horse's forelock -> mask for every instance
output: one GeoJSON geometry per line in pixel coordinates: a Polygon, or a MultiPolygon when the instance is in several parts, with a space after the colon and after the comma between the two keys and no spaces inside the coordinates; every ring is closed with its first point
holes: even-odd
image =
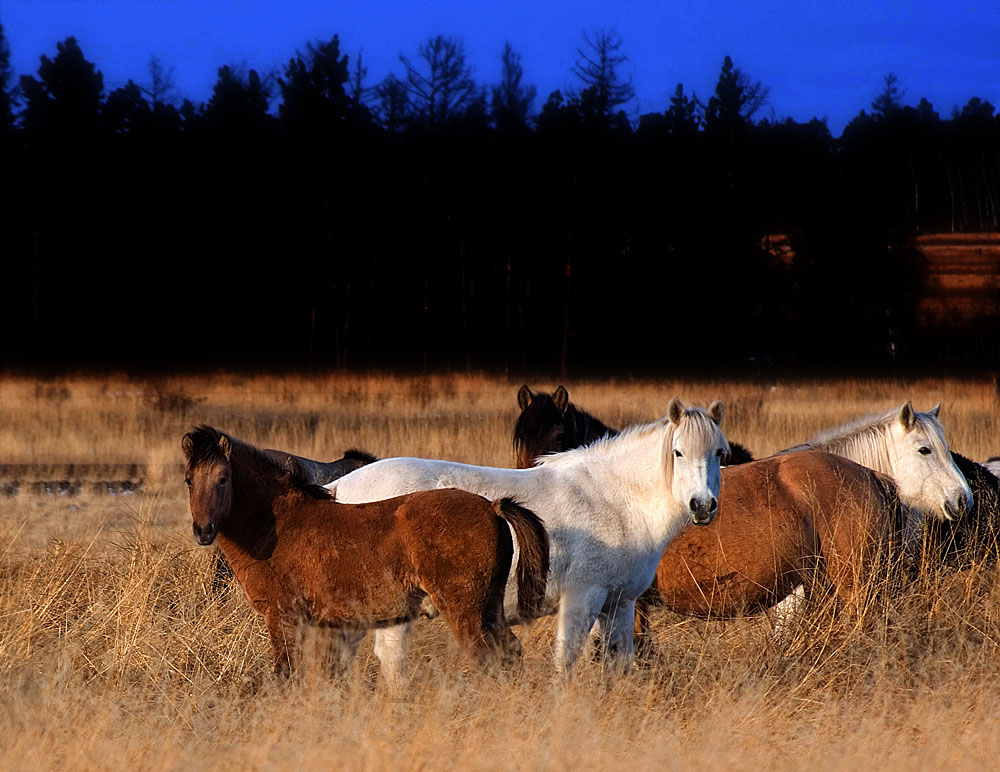
{"type": "Polygon", "coordinates": [[[195,468],[204,463],[214,460],[222,455],[218,445],[223,433],[211,426],[203,424],[197,426],[186,435],[191,441],[187,460],[189,468],[195,468]]]}
{"type": "Polygon", "coordinates": [[[690,407],[685,409],[684,416],[686,420],[681,421],[679,428],[686,433],[698,434],[705,444],[714,443],[717,438],[721,436],[724,452],[728,454],[730,449],[728,441],[720,428],[705,409],[698,407],[690,407]]]}

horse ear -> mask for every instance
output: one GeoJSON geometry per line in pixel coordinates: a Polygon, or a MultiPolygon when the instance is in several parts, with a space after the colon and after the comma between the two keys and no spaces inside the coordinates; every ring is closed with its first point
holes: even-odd
{"type": "Polygon", "coordinates": [[[724,402],[717,400],[711,403],[708,409],[708,413],[713,422],[717,425],[721,425],[725,412],[724,402]]]}
{"type": "Polygon", "coordinates": [[[186,458],[190,459],[192,455],[194,444],[193,439],[190,433],[185,433],[182,439],[182,448],[186,458]]]}
{"type": "Polygon", "coordinates": [[[916,417],[910,400],[907,400],[901,407],[899,411],[898,418],[900,423],[907,432],[913,429],[916,423],[916,417]]]}
{"type": "Polygon", "coordinates": [[[225,435],[220,435],[218,446],[219,452],[223,454],[228,460],[231,454],[231,443],[229,437],[225,435]]]}
{"type": "Polygon", "coordinates": [[[568,393],[564,386],[560,385],[553,394],[553,402],[556,407],[561,413],[565,413],[569,405],[569,400],[568,393]]]}
{"type": "Polygon", "coordinates": [[[667,414],[671,423],[678,425],[685,411],[685,407],[679,398],[675,396],[671,400],[668,406],[667,414]]]}
{"type": "Polygon", "coordinates": [[[937,419],[940,415],[941,403],[939,403],[932,408],[928,412],[931,416],[937,419]]]}
{"type": "Polygon", "coordinates": [[[533,395],[529,387],[525,384],[519,390],[517,396],[517,401],[519,406],[522,411],[526,409],[531,403],[533,395]]]}

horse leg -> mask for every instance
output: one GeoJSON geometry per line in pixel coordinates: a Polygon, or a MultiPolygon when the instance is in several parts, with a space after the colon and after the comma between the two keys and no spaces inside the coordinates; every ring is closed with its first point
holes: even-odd
{"type": "Polygon", "coordinates": [[[634,609],[633,635],[634,639],[634,649],[637,656],[642,660],[652,656],[656,650],[655,643],[650,628],[649,612],[651,605],[651,596],[652,588],[643,593],[635,600],[634,609]]]}
{"type": "Polygon", "coordinates": [[[374,646],[374,653],[380,663],[382,676],[391,691],[398,691],[404,684],[406,673],[406,658],[409,638],[412,628],[410,621],[401,624],[376,630],[374,646]]]}
{"type": "Polygon", "coordinates": [[[621,675],[631,668],[634,656],[633,647],[635,616],[635,600],[623,598],[620,592],[609,593],[598,618],[604,636],[604,667],[616,675],[621,675]]]}
{"type": "Polygon", "coordinates": [[[608,594],[606,589],[598,587],[578,588],[567,589],[559,600],[559,607],[555,657],[557,669],[568,677],[606,600],[608,594]]]}
{"type": "Polygon", "coordinates": [[[796,629],[804,614],[806,599],[804,585],[800,584],[789,595],[773,607],[774,617],[772,624],[773,630],[773,639],[775,643],[784,646],[790,643],[796,629]]]}
{"type": "Polygon", "coordinates": [[[214,561],[212,588],[213,595],[221,595],[232,583],[234,576],[232,569],[221,549],[216,546],[214,561]]]}
{"type": "Polygon", "coordinates": [[[328,656],[328,671],[331,678],[344,679],[355,656],[357,648],[364,636],[364,631],[344,629],[331,630],[330,648],[328,656]]]}
{"type": "Polygon", "coordinates": [[[265,614],[265,624],[267,628],[272,648],[274,675],[279,676],[290,677],[295,660],[298,631],[298,625],[289,617],[276,610],[268,610],[265,614]]]}

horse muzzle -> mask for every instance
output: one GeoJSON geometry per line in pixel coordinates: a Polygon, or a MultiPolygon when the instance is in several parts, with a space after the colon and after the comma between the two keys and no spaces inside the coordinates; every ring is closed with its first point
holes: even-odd
{"type": "Polygon", "coordinates": [[[956,521],[960,519],[971,509],[972,501],[963,494],[959,494],[955,499],[946,501],[944,508],[945,519],[949,521],[956,521]]]}
{"type": "Polygon", "coordinates": [[[201,526],[197,523],[193,523],[193,533],[201,546],[207,546],[213,544],[217,531],[216,524],[210,521],[205,526],[201,526]]]}
{"type": "Polygon", "coordinates": [[[698,499],[693,497],[689,503],[689,509],[692,521],[695,525],[704,526],[708,525],[713,521],[718,509],[718,503],[716,497],[710,497],[698,499]]]}

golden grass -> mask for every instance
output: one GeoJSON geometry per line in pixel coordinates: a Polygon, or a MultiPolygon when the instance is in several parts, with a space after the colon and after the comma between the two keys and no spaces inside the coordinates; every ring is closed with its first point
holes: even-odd
{"type": "MultiPolygon", "coordinates": [[[[1000,687],[1000,585],[992,565],[955,575],[924,575],[902,596],[876,596],[857,625],[824,602],[814,604],[789,650],[773,646],[764,618],[710,624],[655,611],[656,654],[621,682],[607,683],[596,665],[584,662],[568,686],[551,677],[552,619],[518,631],[527,652],[522,673],[484,675],[471,669],[439,621],[419,623],[411,656],[412,682],[405,698],[394,699],[380,688],[369,639],[345,683],[330,683],[315,656],[289,684],[270,679],[267,635],[236,589],[212,594],[211,552],[193,545],[180,469],[179,436],[194,423],[208,422],[254,443],[330,460],[354,445],[382,455],[413,454],[509,466],[517,382],[478,376],[408,378],[343,375],[279,378],[220,375],[154,381],[82,377],[42,383],[13,377],[0,382],[0,459],[7,463],[140,463],[149,469],[145,493],[127,497],[18,495],[0,502],[0,768],[279,769],[593,769],[623,766],[634,769],[761,767],[845,769],[899,766],[982,768],[1000,755],[996,694],[1000,687]]],[[[822,428],[911,399],[922,410],[941,400],[951,446],[973,459],[997,452],[997,401],[991,385],[944,380],[854,381],[759,384],[713,382],[568,382],[571,398],[613,426],[656,418],[674,393],[695,404],[726,400],[726,433],[761,456],[805,439],[822,428]]]]}

